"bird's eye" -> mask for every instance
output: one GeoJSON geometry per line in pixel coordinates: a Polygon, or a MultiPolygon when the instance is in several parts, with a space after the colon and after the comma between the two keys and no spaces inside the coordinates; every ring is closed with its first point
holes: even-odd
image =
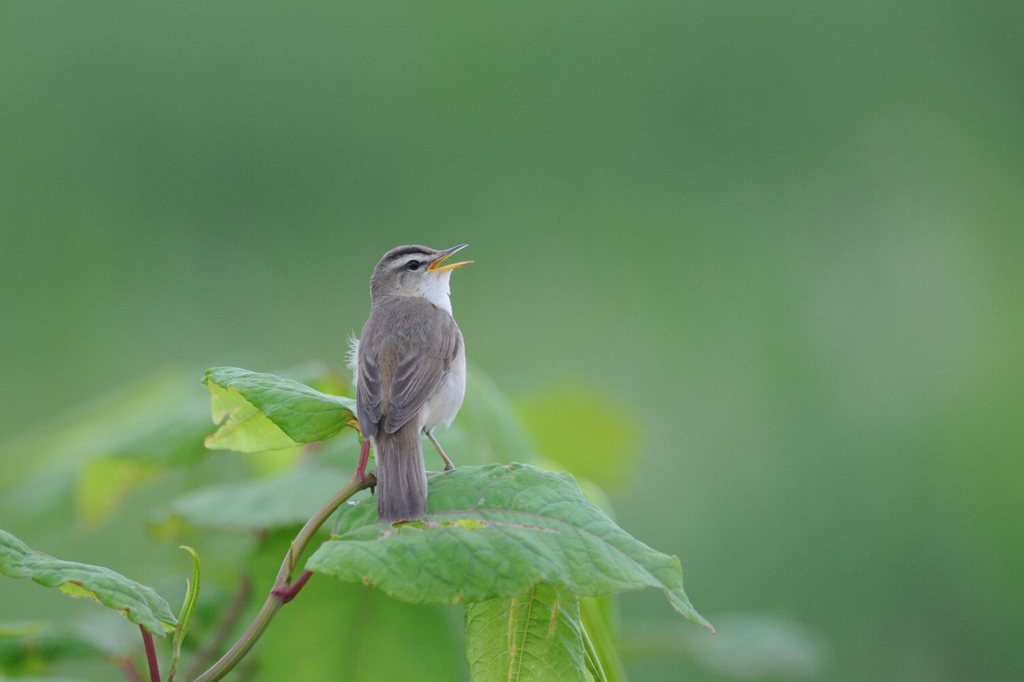
{"type": "Polygon", "coordinates": [[[421,261],[416,260],[412,260],[406,264],[406,268],[411,271],[415,271],[419,269],[422,265],[421,261]]]}

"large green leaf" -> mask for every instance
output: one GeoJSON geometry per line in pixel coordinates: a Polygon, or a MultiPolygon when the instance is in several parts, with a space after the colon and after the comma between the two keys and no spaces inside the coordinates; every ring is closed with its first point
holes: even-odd
{"type": "Polygon", "coordinates": [[[327,439],[355,423],[355,400],[323,393],[301,383],[270,374],[259,373],[233,367],[221,367],[207,370],[204,381],[211,394],[211,404],[214,422],[218,424],[218,429],[206,439],[206,447],[251,452],[284,448],[327,439]]]}
{"type": "Polygon", "coordinates": [[[91,460],[85,463],[76,488],[76,506],[79,519],[88,527],[93,527],[108,521],[130,493],[159,475],[160,468],[150,461],[133,458],[111,457],[104,457],[91,460]]]}
{"type": "Polygon", "coordinates": [[[473,682],[520,682],[524,681],[583,682],[587,680],[582,626],[580,620],[579,599],[568,591],[541,583],[533,586],[524,593],[511,598],[499,598],[466,605],[466,648],[473,682]]]}
{"type": "Polygon", "coordinates": [[[686,658],[711,672],[714,679],[821,679],[830,657],[829,645],[819,632],[788,618],[766,613],[742,612],[717,616],[721,633],[716,637],[694,637],[688,629],[680,627],[676,621],[656,618],[629,621],[622,638],[621,651],[633,661],[648,659],[686,658]]]}
{"type": "Polygon", "coordinates": [[[562,587],[579,596],[594,596],[646,587],[661,588],[674,608],[688,619],[712,629],[709,623],[695,611],[684,591],[679,559],[657,552],[631,536],[586,498],[571,476],[549,472],[529,465],[513,464],[459,468],[430,478],[429,512],[423,521],[387,525],[379,523],[374,503],[355,504],[341,511],[337,539],[324,543],[308,561],[308,569],[375,586],[397,599],[422,603],[474,602],[518,595],[540,582],[562,587]]]}
{"type": "Polygon", "coordinates": [[[154,375],[132,388],[101,396],[71,414],[55,417],[41,425],[33,434],[0,445],[0,489],[5,489],[4,500],[20,511],[32,514],[44,512],[69,497],[75,497],[81,520],[91,526],[105,522],[141,483],[172,468],[195,465],[207,452],[201,441],[209,431],[209,406],[195,395],[195,388],[177,371],[154,375]]]}
{"type": "Polygon", "coordinates": [[[264,478],[215,485],[197,490],[172,502],[169,507],[170,515],[195,526],[252,530],[264,530],[301,524],[347,483],[352,475],[337,468],[318,464],[310,464],[297,467],[284,473],[264,478]]]}
{"type": "Polygon", "coordinates": [[[543,455],[579,477],[588,479],[605,488],[621,488],[628,482],[635,467],[636,453],[641,449],[639,419],[613,397],[604,395],[599,389],[568,386],[532,396],[516,405],[526,426],[536,440],[543,455]]]}
{"type": "Polygon", "coordinates": [[[24,542],[0,529],[0,573],[13,578],[29,578],[42,585],[56,588],[73,597],[92,599],[108,607],[121,612],[131,621],[142,626],[152,633],[162,636],[175,628],[176,620],[166,601],[150,588],[141,585],[108,568],[57,559],[31,550],[24,542]]]}
{"type": "Polygon", "coordinates": [[[180,368],[160,372],[121,390],[100,395],[69,413],[50,417],[30,434],[0,444],[0,488],[24,480],[27,475],[62,466],[79,467],[82,462],[105,456],[138,457],[170,463],[191,462],[205,454],[200,442],[209,428],[207,406],[196,398],[195,385],[183,378],[184,373],[180,368]]]}
{"type": "Polygon", "coordinates": [[[10,624],[0,623],[0,680],[4,680],[3,673],[14,673],[21,674],[41,671],[49,664],[62,660],[81,661],[91,657],[99,657],[102,653],[88,641],[70,629],[57,629],[45,623],[10,624]]]}
{"type": "Polygon", "coordinates": [[[627,678],[617,645],[616,628],[617,615],[614,595],[596,598],[584,598],[580,600],[580,613],[584,631],[588,639],[596,667],[600,668],[602,674],[601,679],[605,682],[624,682],[627,678]]]}
{"type": "Polygon", "coordinates": [[[392,680],[427,682],[457,682],[467,680],[465,656],[457,610],[448,607],[397,602],[376,590],[321,578],[310,582],[299,598],[289,604],[287,616],[297,627],[275,622],[258,646],[262,680],[340,680],[346,682],[378,682],[392,680]]]}
{"type": "MultiPolygon", "coordinates": [[[[376,682],[395,680],[422,682],[459,682],[469,680],[463,635],[462,609],[449,606],[403,603],[390,598],[378,590],[317,575],[304,589],[301,595],[287,606],[250,655],[259,657],[260,679],[269,680],[376,682]]],[[[254,576],[270,579],[276,574],[282,557],[289,548],[295,532],[278,532],[248,560],[254,576]]]]}

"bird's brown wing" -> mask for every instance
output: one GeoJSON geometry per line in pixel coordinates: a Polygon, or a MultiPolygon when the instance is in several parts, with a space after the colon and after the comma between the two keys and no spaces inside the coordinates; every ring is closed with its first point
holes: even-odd
{"type": "Polygon", "coordinates": [[[358,356],[357,403],[357,415],[361,432],[364,438],[376,436],[382,415],[383,392],[382,377],[378,360],[377,354],[365,351],[369,346],[367,337],[371,330],[370,320],[364,327],[360,342],[358,356]]]}
{"type": "Polygon", "coordinates": [[[373,436],[381,429],[386,433],[394,433],[414,417],[436,390],[458,352],[460,341],[460,333],[452,317],[423,299],[392,297],[375,306],[363,332],[359,353],[358,408],[364,435],[373,436]]]}

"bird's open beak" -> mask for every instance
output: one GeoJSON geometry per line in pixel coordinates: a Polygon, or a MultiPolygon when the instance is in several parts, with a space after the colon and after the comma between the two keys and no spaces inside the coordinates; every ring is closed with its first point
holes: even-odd
{"type": "Polygon", "coordinates": [[[474,261],[464,261],[447,264],[443,263],[450,257],[468,246],[468,244],[461,244],[442,251],[439,257],[428,265],[427,270],[433,272],[442,272],[449,271],[463,267],[472,263],[474,261]]]}

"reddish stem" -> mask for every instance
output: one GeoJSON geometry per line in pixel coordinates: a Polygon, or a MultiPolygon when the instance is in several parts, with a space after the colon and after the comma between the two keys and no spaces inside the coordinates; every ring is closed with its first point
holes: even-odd
{"type": "Polygon", "coordinates": [[[139,627],[142,634],[146,652],[151,682],[161,682],[158,659],[152,634],[141,625],[139,627]]]}
{"type": "Polygon", "coordinates": [[[355,472],[354,480],[359,481],[363,480],[365,477],[369,454],[370,446],[370,438],[363,439],[361,450],[360,457],[356,473],[355,472]]]}
{"type": "Polygon", "coordinates": [[[299,578],[286,587],[272,589],[272,594],[279,596],[285,605],[295,598],[313,575],[312,571],[306,570],[301,574],[299,578]]]}

